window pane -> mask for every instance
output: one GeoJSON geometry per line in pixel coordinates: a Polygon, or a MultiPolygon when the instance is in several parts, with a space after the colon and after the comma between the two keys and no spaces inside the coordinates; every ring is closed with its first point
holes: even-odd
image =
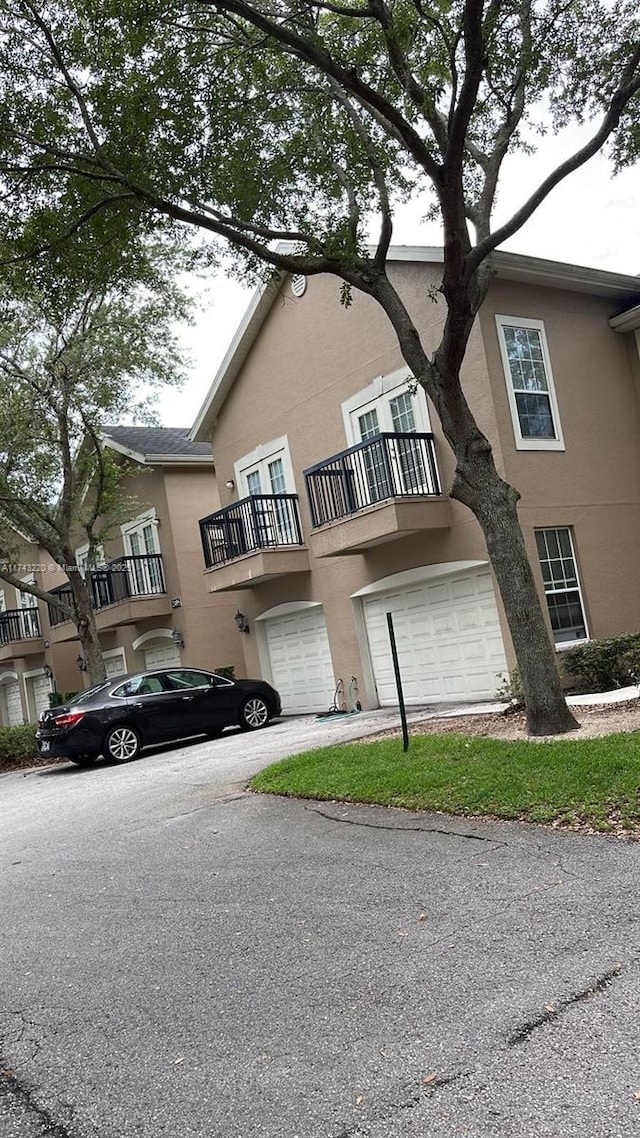
{"type": "Polygon", "coordinates": [[[282,494],[286,493],[285,479],[283,462],[281,458],[277,458],[268,464],[268,468],[271,487],[272,494],[282,494]]]}
{"type": "Polygon", "coordinates": [[[412,433],[416,431],[414,411],[412,403],[412,397],[409,392],[404,392],[391,400],[389,404],[392,418],[393,428],[395,432],[402,433],[412,433]]]}
{"type": "Polygon", "coordinates": [[[379,433],[378,417],[375,408],[358,417],[358,421],[361,439],[364,441],[379,433]]]}
{"type": "Polygon", "coordinates": [[[552,415],[549,396],[545,394],[523,393],[516,393],[516,404],[522,437],[534,439],[539,438],[552,439],[556,438],[552,415]]]}

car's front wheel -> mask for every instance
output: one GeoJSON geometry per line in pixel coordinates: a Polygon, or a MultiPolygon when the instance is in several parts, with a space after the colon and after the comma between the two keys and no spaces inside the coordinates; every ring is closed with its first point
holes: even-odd
{"type": "Polygon", "coordinates": [[[118,763],[123,763],[131,761],[139,755],[141,748],[141,740],[136,730],[132,726],[122,724],[112,727],[105,736],[103,751],[106,758],[118,763]]]}
{"type": "Polygon", "coordinates": [[[240,709],[239,725],[244,730],[256,730],[263,727],[268,723],[270,716],[270,710],[269,706],[264,698],[260,696],[252,696],[245,699],[240,709]]]}

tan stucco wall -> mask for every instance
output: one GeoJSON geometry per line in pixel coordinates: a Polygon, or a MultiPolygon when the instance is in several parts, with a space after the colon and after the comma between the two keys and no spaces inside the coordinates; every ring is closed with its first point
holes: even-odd
{"type": "MultiPolygon", "coordinates": [[[[637,567],[640,562],[640,437],[638,411],[640,372],[628,344],[632,337],[614,334],[607,321],[616,303],[579,293],[496,280],[472,333],[462,372],[463,389],[479,424],[491,442],[499,472],[518,487],[522,495],[521,520],[540,586],[533,529],[537,526],[573,526],[590,635],[605,636],[640,627],[640,596],[637,567]],[[495,322],[496,313],[544,320],[567,449],[564,453],[518,451],[515,445],[495,322]]],[[[297,300],[285,283],[220,412],[212,438],[223,506],[239,497],[238,487],[228,491],[223,483],[234,476],[234,463],[260,445],[287,435],[305,535],[311,533],[303,470],[348,446],[340,404],[375,380],[404,366],[392,329],[374,301],[355,292],[350,309],[339,305],[340,283],[328,278],[311,278],[304,296],[297,300]]],[[[366,669],[356,635],[351,594],[371,582],[410,568],[451,561],[486,560],[486,549],[477,522],[465,508],[452,501],[452,527],[390,542],[362,554],[311,561],[311,573],[285,576],[244,591],[241,606],[251,621],[274,606],[292,601],[319,600],[324,605],[335,675],[361,677],[366,669]]],[[[444,315],[442,306],[430,300],[429,286],[439,281],[438,267],[406,263],[390,268],[429,351],[437,345],[444,315]]],[[[434,412],[429,409],[443,491],[450,486],[454,464],[434,412]]],[[[243,640],[248,671],[259,669],[257,641],[250,637],[243,640]]],[[[498,601],[508,659],[513,662],[511,645],[498,601]]]]}

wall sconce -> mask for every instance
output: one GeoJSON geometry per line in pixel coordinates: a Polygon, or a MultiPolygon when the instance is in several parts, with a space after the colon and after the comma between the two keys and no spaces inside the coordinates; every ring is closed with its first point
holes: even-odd
{"type": "Polygon", "coordinates": [[[87,665],[85,659],[83,655],[79,654],[76,660],[77,668],[82,672],[87,672],[87,665]]]}
{"type": "Polygon", "coordinates": [[[185,642],[182,634],[179,629],[174,628],[171,633],[171,639],[174,644],[180,649],[185,648],[185,642]]]}
{"type": "Polygon", "coordinates": [[[43,667],[43,672],[46,678],[50,681],[53,679],[53,671],[51,667],[48,663],[45,663],[43,667]]]}
{"type": "Polygon", "coordinates": [[[227,489],[231,490],[234,489],[235,485],[234,479],[231,478],[226,481],[225,486],[226,484],[227,489]]]}
{"type": "Polygon", "coordinates": [[[242,633],[248,634],[250,630],[248,621],[245,615],[238,610],[234,616],[234,620],[238,630],[242,633]]]}

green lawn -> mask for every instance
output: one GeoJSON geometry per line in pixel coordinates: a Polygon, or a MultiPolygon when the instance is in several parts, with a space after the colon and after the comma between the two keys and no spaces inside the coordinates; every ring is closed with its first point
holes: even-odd
{"type": "Polygon", "coordinates": [[[482,737],[450,735],[413,736],[408,753],[403,753],[401,740],[394,738],[327,747],[288,758],[263,770],[250,783],[252,790],[304,798],[372,803],[415,810],[433,810],[462,815],[485,815],[543,823],[586,826],[597,830],[640,835],[640,732],[577,740],[565,739],[550,742],[506,741],[482,737]]]}

